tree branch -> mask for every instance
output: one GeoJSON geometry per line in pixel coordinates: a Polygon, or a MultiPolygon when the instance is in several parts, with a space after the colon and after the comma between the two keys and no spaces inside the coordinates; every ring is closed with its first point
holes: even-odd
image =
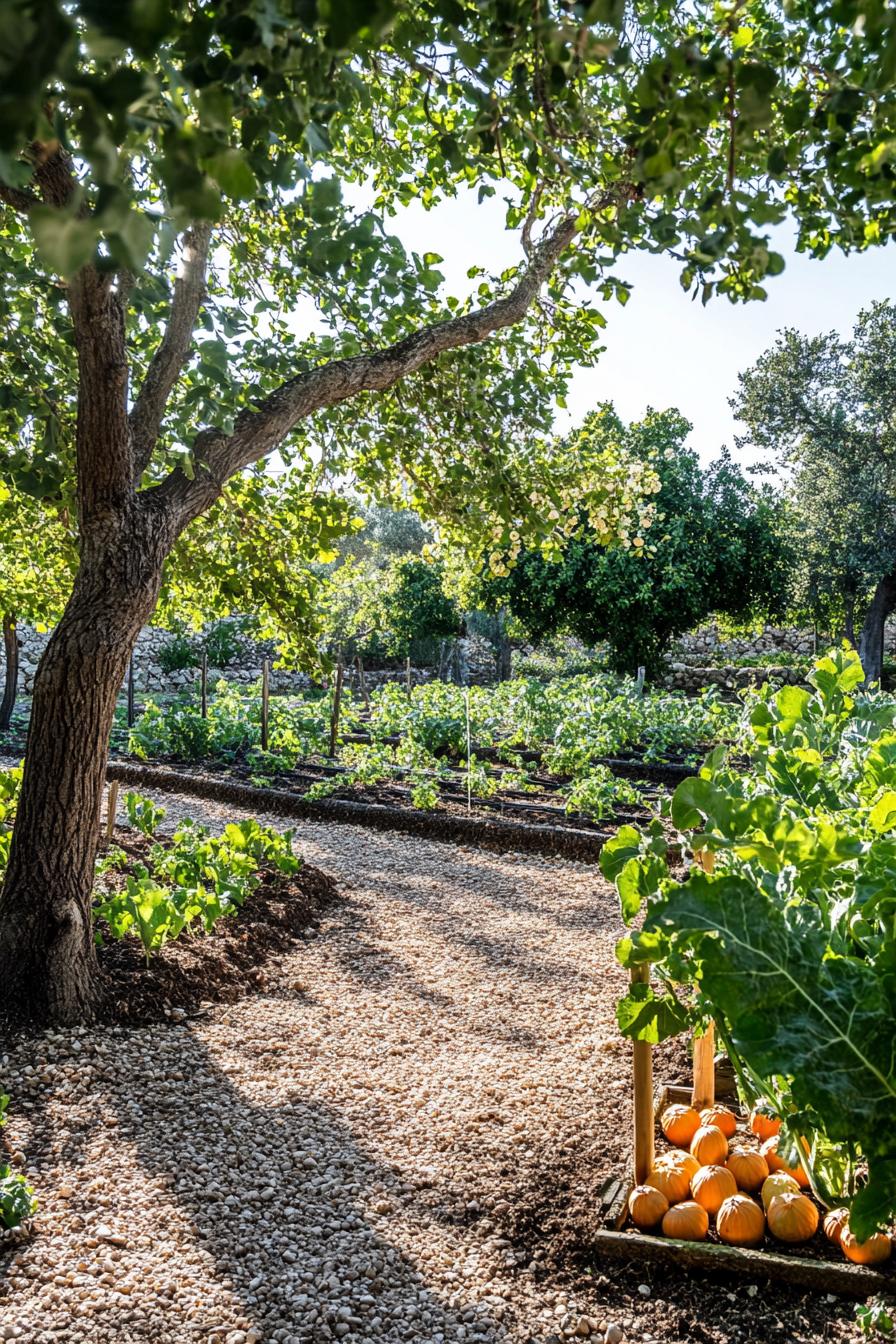
{"type": "Polygon", "coordinates": [[[152,456],[170,394],[189,356],[195,324],[204,297],[211,235],[211,224],[199,222],[184,234],[182,264],[174,285],[169,315],[164,335],[154,354],[129,417],[134,461],[135,483],[139,481],[152,456]]]}
{"type": "MultiPolygon", "coordinates": [[[[577,214],[563,216],[531,252],[528,266],[508,295],[477,310],[429,326],[380,351],[329,362],[289,380],[266,397],[255,410],[241,412],[231,435],[204,429],[194,443],[195,475],[191,481],[178,467],[152,492],[161,506],[174,509],[180,530],[214,501],[230,476],[271,453],[300,421],[320,410],[368,391],[384,391],[445,352],[476,343],[522,319],[579,229],[577,214]]],[[[616,197],[610,192],[590,205],[595,212],[608,207],[616,197]]]]}
{"type": "Polygon", "coordinates": [[[12,187],[0,182],[0,202],[23,214],[28,214],[34,205],[39,204],[39,199],[33,192],[12,187]]]}

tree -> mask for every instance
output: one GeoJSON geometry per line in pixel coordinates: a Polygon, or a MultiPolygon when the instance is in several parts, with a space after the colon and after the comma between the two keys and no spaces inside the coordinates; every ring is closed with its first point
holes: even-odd
{"type": "Polygon", "coordinates": [[[116,695],[135,636],[156,605],[168,553],[243,472],[270,457],[323,455],[334,477],[342,471],[384,501],[408,503],[481,554],[499,557],[526,539],[562,535],[573,491],[608,539],[632,513],[643,479],[627,467],[571,482],[554,480],[544,432],[574,362],[594,358],[602,316],[574,284],[591,283],[607,299],[628,294],[611,265],[639,245],[681,256],[685,286],[738,299],[763,297],[762,281],[783,267],[763,231],[793,210],[802,244],[816,254],[886,240],[892,233],[893,13],[870,3],[838,9],[758,3],[743,24],[738,7],[541,3],[466,4],[466,0],[295,4],[290,0],[225,0],[213,6],[101,5],[92,0],[16,0],[6,9],[0,73],[0,197],[5,263],[0,285],[2,415],[17,436],[36,418],[44,427],[38,452],[20,437],[7,472],[23,488],[77,487],[80,560],[71,597],[37,672],[22,796],[0,904],[0,980],[9,1003],[67,1021],[90,1015],[95,998],[90,898],[106,748],[116,695]],[[408,256],[382,225],[383,214],[414,198],[429,206],[464,186],[505,194],[523,257],[464,301],[444,297],[435,253],[408,256]],[[511,424],[528,428],[529,456],[509,467],[502,452],[511,424]],[[310,298],[326,331],[304,337],[292,316],[310,298]],[[372,208],[344,201],[342,183],[372,186],[372,208]]]}
{"type": "Polygon", "coordinates": [[[782,612],[787,597],[791,556],[783,536],[782,511],[767,495],[752,488],[726,453],[705,470],[685,442],[692,426],[676,411],[649,412],[644,420],[626,427],[608,404],[589,415],[583,429],[601,439],[620,442],[628,454],[655,467],[660,483],[655,526],[643,537],[634,537],[630,547],[600,545],[587,532],[571,537],[559,561],[553,563],[536,550],[525,551],[507,577],[487,585],[493,602],[504,604],[534,640],[561,632],[571,633],[588,644],[607,643],[612,668],[632,675],[642,664],[652,675],[661,672],[668,642],[716,612],[740,621],[782,612]]]}
{"type": "Polygon", "coordinates": [[[18,678],[18,622],[24,620],[43,630],[60,616],[68,596],[75,564],[75,550],[66,512],[6,486],[0,480],[0,622],[2,626],[4,662],[4,683],[0,709],[0,733],[8,729],[15,704],[18,678]]]}
{"type": "Polygon", "coordinates": [[[862,622],[857,645],[868,682],[881,680],[885,621],[896,608],[896,305],[884,300],[859,314],[851,341],[832,332],[809,338],[792,329],[781,332],[774,346],[740,377],[740,389],[731,404],[750,432],[743,439],[776,453],[778,465],[790,474],[790,496],[803,559],[803,595],[817,619],[842,618],[847,636],[853,640],[855,620],[862,622]]]}

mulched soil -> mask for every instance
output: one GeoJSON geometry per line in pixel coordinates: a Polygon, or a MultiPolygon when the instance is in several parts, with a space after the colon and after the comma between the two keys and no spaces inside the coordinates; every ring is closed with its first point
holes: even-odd
{"type": "MultiPolygon", "coordinates": [[[[282,955],[310,929],[319,928],[320,915],[338,901],[338,889],[333,879],[311,865],[303,864],[297,874],[287,877],[274,870],[262,870],[259,886],[250,894],[237,914],[219,919],[210,933],[183,935],[154,953],[148,966],[137,938],[112,939],[107,932],[98,953],[103,990],[99,1021],[144,1024],[194,1012],[204,1004],[235,1001],[248,993],[267,990],[282,955]]],[[[112,843],[123,849],[132,863],[144,859],[150,843],[142,837],[119,827],[112,843]]],[[[121,873],[106,882],[121,880],[121,873]]]]}

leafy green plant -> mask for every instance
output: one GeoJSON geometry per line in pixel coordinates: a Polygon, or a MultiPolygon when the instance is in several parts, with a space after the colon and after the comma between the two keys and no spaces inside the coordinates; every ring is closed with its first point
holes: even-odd
{"type": "Polygon", "coordinates": [[[346,787],[347,782],[344,776],[335,776],[320,781],[312,785],[304,792],[303,797],[309,801],[320,801],[330,797],[340,790],[346,787]]]}
{"type": "Polygon", "coordinates": [[[15,815],[21,788],[23,770],[21,766],[0,769],[0,876],[6,868],[8,861],[15,815]]]}
{"type": "Polygon", "coordinates": [[[194,642],[182,629],[173,633],[170,639],[161,646],[158,655],[158,662],[163,672],[167,675],[177,671],[187,670],[198,665],[199,657],[194,642]]]}
{"type": "Polygon", "coordinates": [[[124,850],[117,846],[112,846],[103,857],[96,860],[95,867],[96,876],[101,877],[122,867],[127,861],[127,856],[124,850]]]}
{"type": "Polygon", "coordinates": [[[566,797],[566,811],[570,814],[578,813],[599,821],[611,815],[620,803],[644,806],[643,794],[629,781],[616,776],[606,766],[597,766],[578,778],[570,788],[566,797]]]}
{"type": "Polygon", "coordinates": [[[168,845],[154,843],[146,866],[139,864],[127,878],[125,888],[108,896],[94,907],[95,915],[106,920],[111,935],[119,939],[132,932],[142,943],[148,965],[152,954],[197,919],[208,933],[220,917],[235,913],[258,883],[258,870],[265,865],[284,875],[296,874],[302,861],[293,851],[293,831],[280,833],[249,819],[227,825],[221,837],[213,837],[206,827],[188,819],[179,826],[168,845]]]}
{"type": "Polygon", "coordinates": [[[204,647],[210,665],[216,668],[226,668],[236,661],[242,650],[242,629],[239,623],[231,619],[223,619],[214,623],[209,629],[204,638],[204,647]]]}
{"type": "Polygon", "coordinates": [[[673,878],[666,861],[666,841],[658,824],[642,834],[626,826],[604,847],[602,870],[616,882],[626,924],[644,911],[643,925],[619,943],[621,963],[652,962],[663,993],[642,985],[619,1006],[623,1032],[640,1039],[661,1039],[702,1014],[711,1013],[748,1099],[766,1098],[783,1119],[781,1156],[792,1161],[803,1154],[814,1188],[824,1203],[849,1202],[851,1227],[861,1239],[896,1214],[896,1145],[892,1125],[896,1096],[893,1026],[896,1008],[896,699],[876,693],[855,694],[864,676],[857,654],[845,649],[814,664],[809,687],[763,688],[748,700],[749,715],[734,749],[750,757],[749,771],[735,765],[722,745],[712,752],[697,776],[681,783],[672,798],[671,817],[686,847],[715,856],[712,873],[695,867],[683,881],[673,878]],[[681,983],[699,991],[692,1007],[685,1005],[675,987],[681,983]]]}
{"type": "Polygon", "coordinates": [[[889,1302],[879,1297],[874,1297],[869,1302],[858,1305],[856,1309],[856,1319],[863,1333],[870,1335],[884,1335],[889,1336],[896,1332],[896,1308],[892,1301],[889,1302]]]}
{"type": "Polygon", "coordinates": [[[415,773],[410,776],[411,790],[411,800],[414,806],[424,811],[429,811],[435,809],[439,802],[439,794],[438,781],[430,775],[425,773],[415,773]]]}
{"type": "Polygon", "coordinates": [[[153,836],[167,813],[167,809],[161,805],[156,805],[152,800],[133,791],[125,793],[125,807],[130,824],[148,838],[153,836]]]}
{"type": "Polygon", "coordinates": [[[0,1224],[9,1229],[15,1228],[37,1212],[38,1204],[33,1188],[22,1174],[13,1173],[9,1165],[0,1165],[0,1224]]]}

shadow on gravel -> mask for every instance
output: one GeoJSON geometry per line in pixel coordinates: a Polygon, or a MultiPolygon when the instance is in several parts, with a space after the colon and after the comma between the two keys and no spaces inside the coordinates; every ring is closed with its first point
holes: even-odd
{"type": "MultiPolygon", "coordinates": [[[[142,1092],[136,1111],[124,1076],[109,1101],[120,1108],[120,1138],[130,1138],[146,1171],[169,1177],[172,1193],[193,1225],[197,1242],[216,1262],[216,1280],[227,1280],[246,1322],[266,1342],[277,1329],[300,1341],[429,1340],[441,1334],[445,1341],[494,1338],[495,1323],[481,1302],[450,1307],[388,1238],[389,1213],[404,1217],[406,1201],[415,1199],[414,1191],[359,1146],[357,1136],[321,1101],[310,1097],[269,1108],[252,1104],[218,1068],[206,1048],[186,1029],[178,1033],[177,1069],[183,1076],[178,1102],[160,1108],[152,1092],[142,1092]],[[382,1231],[376,1214],[381,1206],[382,1231]]],[[[159,1344],[182,1344],[176,1320],[170,1320],[174,1333],[155,1337],[159,1344]]],[[[418,1206],[413,1214],[420,1223],[429,1216],[418,1206]]],[[[219,1319],[210,1306],[207,1327],[219,1319]]],[[[134,1089],[141,1089],[139,1064],[134,1089]]],[[[207,1338],[194,1328],[192,1338],[207,1338]]]]}

